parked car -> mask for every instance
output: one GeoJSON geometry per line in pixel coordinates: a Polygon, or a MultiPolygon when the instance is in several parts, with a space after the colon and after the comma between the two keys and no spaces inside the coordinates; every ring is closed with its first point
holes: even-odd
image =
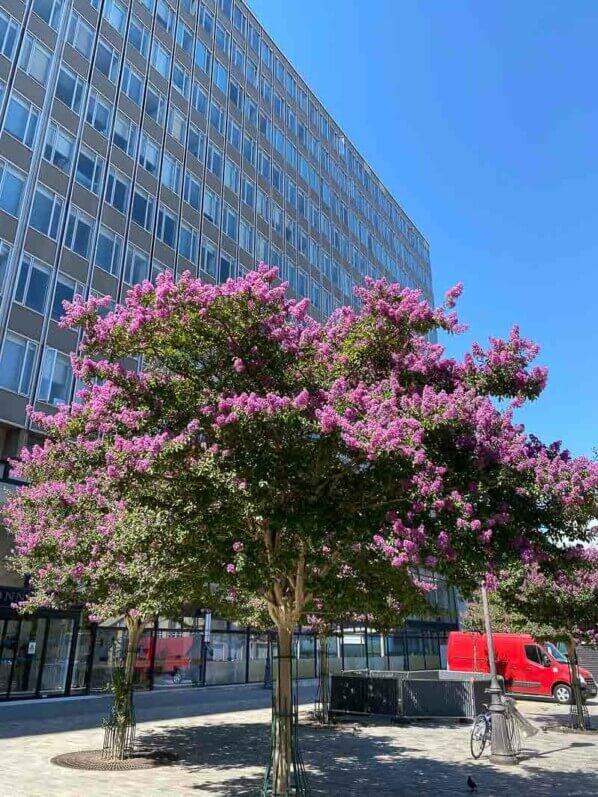
{"type": "MultiPolygon", "coordinates": [[[[552,697],[561,704],[569,704],[572,699],[571,676],[567,657],[553,644],[542,645],[536,642],[531,635],[523,634],[498,634],[493,634],[497,674],[504,678],[506,692],[515,696],[535,696],[552,697]]],[[[483,634],[471,632],[449,632],[446,662],[449,670],[465,672],[481,672],[486,673],[490,671],[486,638],[483,634]]],[[[579,673],[583,699],[594,698],[598,692],[595,681],[589,671],[580,666],[579,673]]]]}

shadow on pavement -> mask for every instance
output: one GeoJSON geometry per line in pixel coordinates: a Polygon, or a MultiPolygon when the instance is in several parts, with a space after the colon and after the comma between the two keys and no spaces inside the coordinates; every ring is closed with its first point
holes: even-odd
{"type": "MultiPolygon", "coordinates": [[[[496,768],[483,759],[479,761],[449,762],[427,758],[409,745],[409,727],[392,732],[392,737],[380,728],[374,737],[346,727],[321,728],[308,726],[300,729],[300,746],[314,796],[341,797],[431,797],[469,793],[467,779],[470,775],[477,784],[479,797],[504,797],[509,794],[530,797],[593,797],[598,794],[598,771],[550,771],[533,766],[533,756],[519,768],[496,768]]],[[[238,723],[190,728],[157,728],[155,732],[140,737],[140,742],[149,749],[172,750],[179,755],[179,763],[198,778],[192,789],[199,793],[221,797],[257,797],[269,749],[269,728],[263,723],[238,723]],[[204,782],[201,775],[209,773],[210,782],[204,782]]],[[[567,766],[566,751],[580,745],[573,741],[535,757],[563,754],[563,767],[567,766]]],[[[462,736],[457,734],[454,744],[462,745],[462,736]]]]}

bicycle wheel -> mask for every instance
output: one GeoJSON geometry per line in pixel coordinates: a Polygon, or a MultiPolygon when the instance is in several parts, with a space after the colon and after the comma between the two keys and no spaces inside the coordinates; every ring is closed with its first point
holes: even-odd
{"type": "Polygon", "coordinates": [[[470,745],[471,753],[474,759],[478,759],[482,755],[488,738],[490,733],[490,724],[485,714],[480,714],[475,719],[471,730],[470,745]]]}

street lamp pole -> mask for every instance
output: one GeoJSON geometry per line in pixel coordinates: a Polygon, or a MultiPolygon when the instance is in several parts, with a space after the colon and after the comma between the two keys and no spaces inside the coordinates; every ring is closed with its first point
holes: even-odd
{"type": "Polygon", "coordinates": [[[482,586],[481,591],[488,655],[491,677],[491,683],[489,691],[491,697],[489,709],[492,721],[491,750],[490,762],[498,764],[517,764],[518,760],[513,751],[508,732],[505,713],[505,705],[502,697],[503,691],[498,681],[489,607],[486,589],[482,586]]]}

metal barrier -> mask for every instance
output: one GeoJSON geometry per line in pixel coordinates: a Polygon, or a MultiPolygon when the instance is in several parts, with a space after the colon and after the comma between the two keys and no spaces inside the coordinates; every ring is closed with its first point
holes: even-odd
{"type": "Polygon", "coordinates": [[[490,682],[488,674],[455,673],[443,671],[395,672],[381,672],[354,671],[331,675],[331,703],[330,710],[332,714],[347,714],[370,715],[411,718],[437,718],[472,719],[483,710],[483,704],[488,702],[486,691],[490,682]]]}

